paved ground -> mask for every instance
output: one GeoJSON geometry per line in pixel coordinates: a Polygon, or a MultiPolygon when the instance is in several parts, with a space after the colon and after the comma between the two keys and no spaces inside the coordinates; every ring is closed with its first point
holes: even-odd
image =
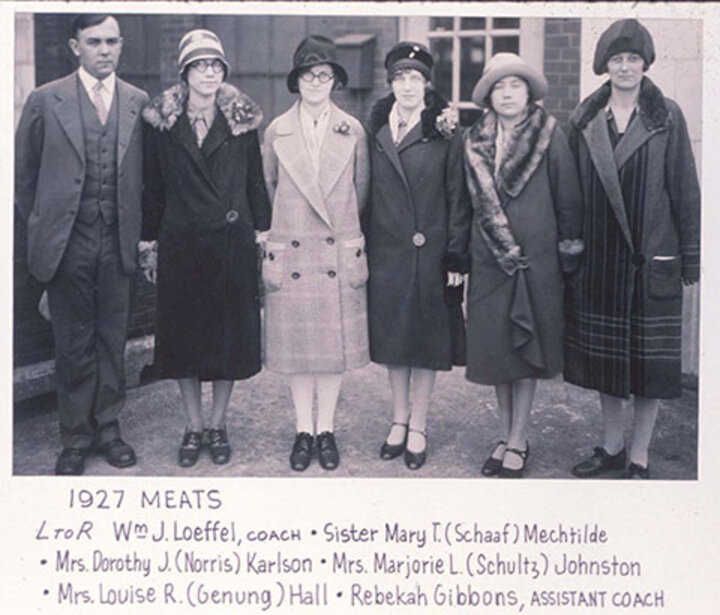
{"type": "MultiPolygon", "coordinates": [[[[391,414],[389,390],[385,369],[374,364],[345,376],[336,418],[336,433],[341,455],[341,466],[333,472],[324,472],[315,461],[306,472],[299,474],[289,468],[288,457],[294,434],[294,414],[287,385],[282,377],[265,371],[249,381],[236,383],[228,413],[228,428],[234,453],[228,466],[214,466],[206,454],[193,469],[180,469],[176,464],[176,450],[184,425],[176,383],[163,381],[130,390],[121,420],[125,439],[134,445],[139,459],[138,465],[127,470],[116,470],[94,455],[87,459],[87,475],[187,476],[410,477],[480,477],[479,469],[495,439],[498,422],[495,415],[494,389],[465,382],[461,368],[438,376],[428,426],[429,448],[427,465],[415,473],[406,469],[401,458],[389,462],[379,459],[379,447],[385,437],[391,414]]],[[[596,394],[556,380],[540,382],[530,428],[531,453],[527,478],[571,478],[569,468],[593,449],[601,429],[601,418],[596,394]]],[[[654,479],[695,479],[697,474],[697,392],[685,389],[682,399],[663,403],[649,459],[654,479]]],[[[59,448],[58,428],[52,400],[43,399],[16,407],[14,430],[14,473],[18,475],[51,475],[59,448]]]]}

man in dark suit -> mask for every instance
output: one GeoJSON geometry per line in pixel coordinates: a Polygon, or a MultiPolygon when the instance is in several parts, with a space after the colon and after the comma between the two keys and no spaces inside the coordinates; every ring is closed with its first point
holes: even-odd
{"type": "Polygon", "coordinates": [[[16,134],[15,193],[16,212],[28,225],[28,264],[30,273],[46,286],[55,343],[59,419],[63,449],[56,462],[55,473],[61,475],[83,474],[85,455],[94,446],[111,465],[123,468],[137,463],[133,449],[121,439],[117,417],[125,399],[124,352],[130,313],[130,292],[137,261],[137,245],[141,229],[142,141],[140,113],[149,98],[145,92],[117,78],[115,72],[123,45],[118,23],[112,16],[84,14],[74,20],[70,47],[81,65],[75,73],[35,89],[26,101],[16,134]]]}

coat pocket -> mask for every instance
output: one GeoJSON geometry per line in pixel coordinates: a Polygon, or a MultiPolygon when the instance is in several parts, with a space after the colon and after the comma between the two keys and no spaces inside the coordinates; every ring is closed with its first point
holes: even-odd
{"type": "Polygon", "coordinates": [[[650,262],[649,281],[649,296],[654,299],[664,299],[682,297],[681,260],[679,256],[654,256],[650,262]]]}
{"type": "Polygon", "coordinates": [[[358,288],[364,285],[367,281],[369,276],[367,260],[367,256],[365,250],[365,240],[363,236],[349,240],[343,242],[343,254],[346,273],[349,285],[353,288],[358,288]]]}
{"type": "Polygon", "coordinates": [[[285,265],[285,250],[286,246],[282,243],[278,242],[267,241],[265,247],[262,269],[262,278],[264,287],[267,292],[277,291],[281,288],[283,281],[285,265]]]}

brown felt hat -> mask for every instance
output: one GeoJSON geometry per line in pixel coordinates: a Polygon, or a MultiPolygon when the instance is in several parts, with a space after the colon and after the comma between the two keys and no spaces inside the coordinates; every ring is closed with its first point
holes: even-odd
{"type": "Polygon", "coordinates": [[[607,63],[610,57],[619,53],[628,52],[638,53],[644,60],[647,68],[655,61],[655,51],[652,37],[646,28],[635,19],[624,19],[615,22],[608,27],[600,37],[597,43],[593,63],[593,70],[598,76],[607,72],[607,63]]]}

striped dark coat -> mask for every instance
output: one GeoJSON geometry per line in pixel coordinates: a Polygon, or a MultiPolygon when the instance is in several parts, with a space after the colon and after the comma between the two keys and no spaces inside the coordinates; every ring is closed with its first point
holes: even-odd
{"type": "Polygon", "coordinates": [[[585,258],[570,285],[566,323],[566,345],[565,377],[568,382],[626,399],[631,394],[653,398],[672,398],[680,396],[682,278],[697,278],[699,267],[700,190],[685,120],[678,106],[645,77],[642,82],[637,115],[613,150],[605,109],[611,92],[608,82],[580,104],[571,117],[571,145],[577,158],[585,205],[583,237],[586,243],[585,258]]]}

